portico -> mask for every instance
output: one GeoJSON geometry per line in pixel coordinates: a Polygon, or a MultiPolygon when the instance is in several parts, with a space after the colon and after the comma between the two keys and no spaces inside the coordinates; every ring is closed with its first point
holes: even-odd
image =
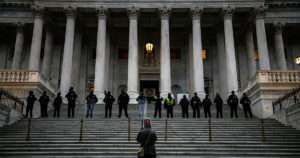
{"type": "Polygon", "coordinates": [[[278,68],[282,70],[299,69],[292,61],[300,49],[296,43],[300,43],[298,39],[286,45],[285,39],[293,34],[284,34],[284,28],[297,31],[297,21],[288,21],[289,17],[274,18],[274,14],[272,10],[265,8],[263,3],[254,0],[248,3],[226,2],[226,6],[219,4],[210,5],[201,1],[195,5],[186,1],[178,2],[181,6],[170,3],[159,3],[153,6],[146,0],[133,5],[128,3],[125,8],[112,2],[108,3],[90,2],[82,3],[78,1],[70,3],[65,1],[47,2],[42,1],[30,9],[25,4],[25,10],[10,11],[16,6],[7,7],[9,11],[1,11],[0,18],[0,27],[2,32],[0,48],[0,56],[5,56],[1,66],[2,69],[20,69],[40,71],[45,78],[55,85],[57,89],[65,95],[70,86],[74,86],[83,101],[86,94],[92,88],[101,101],[104,96],[104,90],[110,90],[116,97],[121,89],[125,89],[131,97],[131,103],[135,103],[135,99],[140,91],[142,81],[155,81],[154,88],[159,82],[159,91],[163,97],[168,93],[192,93],[197,92],[203,99],[205,92],[213,96],[217,91],[225,98],[231,90],[237,91],[248,84],[248,80],[254,76],[257,70],[269,70],[278,68]],[[153,50],[150,54],[145,49],[147,43],[153,44],[153,50]],[[13,16],[18,12],[23,13],[24,17],[13,16]],[[8,40],[3,39],[6,35],[15,37],[8,40]],[[12,17],[5,19],[5,14],[12,17]]]}

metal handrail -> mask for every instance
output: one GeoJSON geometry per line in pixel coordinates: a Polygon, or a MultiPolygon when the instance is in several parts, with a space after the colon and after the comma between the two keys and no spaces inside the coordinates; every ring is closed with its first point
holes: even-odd
{"type": "Polygon", "coordinates": [[[300,93],[300,87],[299,87],[295,89],[283,96],[279,98],[275,101],[274,101],[272,105],[273,105],[273,113],[276,113],[278,111],[277,109],[279,109],[279,111],[281,111],[283,107],[288,107],[295,104],[300,103],[300,97],[299,99],[300,93]]]}

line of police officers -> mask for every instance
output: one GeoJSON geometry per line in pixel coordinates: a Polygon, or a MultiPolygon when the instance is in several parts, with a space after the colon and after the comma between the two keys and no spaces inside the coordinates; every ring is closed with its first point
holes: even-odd
{"type": "MultiPolygon", "coordinates": [[[[210,109],[213,103],[212,102],[208,95],[206,95],[202,102],[196,92],[190,100],[184,95],[179,104],[181,105],[182,113],[183,118],[189,118],[189,105],[191,105],[193,112],[193,118],[200,118],[200,108],[203,107],[205,117],[211,117],[211,111],[210,109]]],[[[158,117],[161,118],[162,104],[166,110],[167,114],[167,118],[173,118],[173,109],[176,104],[175,100],[172,96],[170,92],[164,100],[158,93],[155,97],[149,100],[149,102],[154,101],[155,108],[154,113],[154,118],[158,117]]],[[[128,112],[127,112],[129,100],[129,96],[123,89],[118,98],[119,112],[118,117],[120,118],[122,115],[122,111],[124,110],[125,115],[128,119],[128,112]]],[[[74,111],[76,103],[77,95],[72,86],[66,96],[68,103],[68,117],[74,117],[74,111]]],[[[232,93],[227,99],[227,103],[230,107],[230,114],[231,118],[238,117],[237,108],[238,108],[239,100],[233,90],[232,93]]],[[[110,119],[112,112],[112,106],[115,100],[115,99],[108,90],[108,92],[105,91],[105,96],[103,100],[105,104],[105,118],[109,117],[110,119]]],[[[248,118],[248,114],[252,119],[252,114],[250,106],[251,102],[247,95],[244,93],[240,99],[240,103],[243,107],[244,113],[246,118],[248,118]]],[[[39,99],[41,109],[41,117],[48,117],[47,111],[48,109],[48,104],[50,100],[46,92],[45,91],[39,99]]],[[[217,113],[216,118],[223,118],[223,101],[219,94],[217,93],[214,99],[214,102],[216,106],[217,113]]],[[[32,118],[32,112],[34,103],[37,99],[31,90],[27,99],[26,118],[29,113],[32,118]]],[[[54,110],[53,117],[60,117],[60,109],[62,102],[62,98],[60,93],[58,93],[53,103],[54,110]]],[[[97,100],[97,97],[92,92],[86,97],[87,103],[87,117],[90,115],[92,118],[93,106],[97,103],[94,101],[91,104],[91,98],[95,98],[93,100],[97,100]]]]}

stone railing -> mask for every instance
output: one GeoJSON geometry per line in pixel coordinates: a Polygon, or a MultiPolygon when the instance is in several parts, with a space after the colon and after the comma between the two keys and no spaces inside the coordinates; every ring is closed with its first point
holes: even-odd
{"type": "Polygon", "coordinates": [[[256,81],[262,83],[300,83],[300,71],[275,71],[271,70],[269,71],[258,71],[257,75],[256,76],[256,81]]]}
{"type": "Polygon", "coordinates": [[[36,71],[17,70],[0,70],[0,82],[39,82],[39,77],[40,77],[38,72],[36,71]]]}

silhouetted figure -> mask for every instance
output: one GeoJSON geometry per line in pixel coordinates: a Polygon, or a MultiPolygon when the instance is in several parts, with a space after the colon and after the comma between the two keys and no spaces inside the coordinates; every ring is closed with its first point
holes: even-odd
{"type": "Polygon", "coordinates": [[[112,96],[110,91],[109,90],[106,94],[105,92],[105,99],[104,97],[103,101],[105,104],[105,118],[109,117],[110,118],[111,118],[112,110],[112,106],[115,100],[116,99],[112,96]]]}
{"type": "Polygon", "coordinates": [[[167,111],[167,118],[171,117],[172,119],[173,117],[173,107],[174,107],[176,103],[175,104],[175,99],[172,98],[171,93],[168,93],[168,95],[166,99],[164,101],[164,105],[167,111]]]}
{"type": "Polygon", "coordinates": [[[245,114],[245,118],[248,118],[248,113],[251,119],[252,117],[252,113],[250,105],[251,105],[251,101],[246,94],[247,93],[243,93],[242,97],[240,101],[240,104],[242,104],[244,113],[245,114]]]}
{"type": "Polygon", "coordinates": [[[56,98],[55,98],[53,103],[54,109],[53,117],[58,117],[59,119],[60,115],[60,108],[62,103],[62,99],[60,91],[59,94],[58,92],[56,98]]]}
{"type": "Polygon", "coordinates": [[[48,117],[48,104],[50,100],[48,95],[47,94],[45,90],[42,95],[39,99],[41,110],[41,115],[42,119],[44,117],[48,117]]]}
{"type": "Polygon", "coordinates": [[[98,97],[97,99],[96,94],[95,96],[92,90],[90,93],[86,98],[87,103],[87,107],[86,118],[90,117],[91,119],[93,116],[93,112],[95,104],[98,102],[98,97]]]}
{"type": "Polygon", "coordinates": [[[137,139],[136,137],[137,142],[141,145],[139,146],[144,149],[144,157],[140,157],[138,154],[138,158],[156,158],[156,154],[155,143],[157,141],[157,137],[155,132],[151,129],[151,123],[149,119],[145,119],[147,120],[144,120],[144,126],[145,128],[141,130],[138,134],[137,139]]]}
{"type": "Polygon", "coordinates": [[[28,117],[28,113],[30,113],[30,118],[32,118],[32,113],[34,104],[37,99],[34,94],[33,91],[29,91],[29,95],[26,100],[27,100],[26,115],[26,117],[28,117]]]}
{"type": "Polygon", "coordinates": [[[77,95],[74,90],[72,86],[69,90],[69,91],[65,97],[67,98],[68,102],[68,116],[70,119],[70,117],[74,118],[74,112],[76,103],[77,95]]]}
{"type": "Polygon", "coordinates": [[[154,118],[156,118],[158,112],[159,118],[161,118],[162,103],[163,99],[164,98],[160,97],[160,94],[158,93],[157,94],[154,99],[155,103],[155,107],[154,118]]]}
{"type": "Polygon", "coordinates": [[[141,92],[137,99],[136,99],[138,103],[138,107],[139,111],[138,112],[139,116],[139,120],[143,120],[144,119],[145,107],[146,101],[147,101],[145,96],[144,96],[143,92],[141,92]]]}
{"type": "Polygon", "coordinates": [[[123,90],[122,89],[120,96],[118,98],[119,109],[119,113],[118,117],[120,118],[122,115],[122,110],[124,110],[125,114],[125,115],[128,119],[128,114],[127,110],[129,101],[129,97],[127,93],[123,90]]]}
{"type": "Polygon", "coordinates": [[[194,95],[191,99],[191,105],[193,112],[193,118],[198,117],[196,118],[200,118],[200,111],[201,101],[197,94],[198,93],[194,93],[194,95]]]}
{"type": "Polygon", "coordinates": [[[190,104],[188,99],[187,98],[185,94],[181,100],[180,100],[179,104],[181,105],[182,111],[182,117],[184,118],[188,118],[189,116],[188,108],[189,104],[190,104]]]}
{"type": "Polygon", "coordinates": [[[216,110],[217,112],[216,117],[218,118],[220,118],[218,117],[223,118],[223,101],[220,95],[217,93],[215,98],[214,101],[214,102],[216,106],[216,110]]]}
{"type": "Polygon", "coordinates": [[[210,119],[211,117],[211,112],[210,108],[212,104],[212,102],[210,98],[209,99],[209,95],[206,95],[204,100],[202,102],[204,108],[205,118],[207,118],[207,115],[210,119]]]}
{"type": "Polygon", "coordinates": [[[230,96],[229,96],[227,100],[227,104],[230,106],[231,112],[231,117],[232,119],[235,115],[236,118],[238,118],[237,110],[239,101],[238,102],[238,97],[236,96],[234,91],[232,91],[230,96]]]}

